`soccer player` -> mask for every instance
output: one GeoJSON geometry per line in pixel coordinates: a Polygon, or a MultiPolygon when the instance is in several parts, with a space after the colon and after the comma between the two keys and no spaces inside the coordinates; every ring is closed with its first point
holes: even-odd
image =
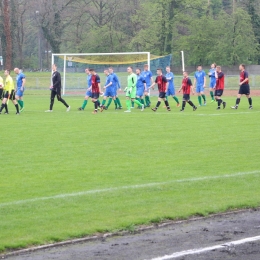
{"type": "Polygon", "coordinates": [[[109,74],[109,72],[108,70],[104,70],[104,74],[106,75],[106,82],[104,87],[105,91],[103,98],[103,100],[101,106],[101,112],[105,109],[106,109],[105,105],[107,97],[114,100],[116,104],[115,89],[115,88],[113,84],[114,79],[114,75],[109,74]]]}
{"type": "Polygon", "coordinates": [[[198,96],[199,106],[202,106],[202,97],[204,101],[204,105],[206,105],[206,98],[204,93],[204,89],[206,84],[206,74],[203,69],[202,71],[202,67],[200,64],[197,68],[197,71],[195,72],[194,79],[194,86],[196,86],[196,92],[198,96]]]}
{"type": "Polygon", "coordinates": [[[248,99],[249,105],[249,109],[253,109],[252,103],[252,99],[250,95],[249,77],[248,73],[245,69],[245,65],[243,64],[242,63],[239,67],[240,73],[240,88],[237,96],[236,105],[230,108],[234,109],[238,109],[238,108],[240,101],[242,95],[246,95],[246,96],[248,99]]]}
{"type": "Polygon", "coordinates": [[[224,110],[226,106],[226,102],[224,102],[221,98],[222,94],[223,96],[224,86],[224,74],[221,70],[221,66],[217,66],[216,69],[215,73],[216,83],[214,89],[215,87],[215,93],[214,95],[216,100],[218,104],[217,110],[219,110],[221,105],[222,104],[223,104],[223,108],[224,110]]]}
{"type": "Polygon", "coordinates": [[[157,69],[157,76],[155,81],[150,87],[154,89],[155,84],[157,84],[159,92],[158,102],[157,103],[155,108],[152,108],[153,111],[156,112],[162,101],[163,100],[168,111],[171,111],[169,104],[166,98],[167,88],[168,90],[168,84],[169,84],[166,78],[162,73],[162,69],[157,69]]]}
{"type": "Polygon", "coordinates": [[[17,102],[15,98],[15,94],[14,83],[12,77],[10,76],[10,72],[9,70],[5,70],[4,75],[5,73],[6,78],[5,82],[3,98],[2,104],[0,110],[0,115],[4,107],[6,111],[5,114],[8,114],[8,110],[7,101],[11,99],[16,108],[16,115],[19,115],[19,107],[17,102]]]}
{"type": "Polygon", "coordinates": [[[176,101],[177,105],[178,108],[180,105],[178,98],[175,96],[175,92],[174,79],[174,75],[171,71],[171,70],[170,66],[167,66],[166,69],[166,78],[169,84],[168,85],[168,89],[166,94],[166,98],[168,101],[168,97],[171,96],[172,96],[175,101],[176,101]]]}
{"type": "MultiPolygon", "coordinates": [[[[144,105],[144,102],[143,97],[146,86],[146,82],[144,78],[141,74],[141,69],[137,68],[136,70],[137,80],[137,85],[136,85],[137,87],[136,98],[140,103],[144,105]]],[[[139,108],[141,108],[140,106],[139,108]]]]}
{"type": "Polygon", "coordinates": [[[17,86],[16,89],[16,93],[15,97],[17,101],[20,106],[20,111],[21,113],[24,109],[24,103],[23,98],[25,87],[26,80],[24,75],[19,68],[15,68],[14,71],[17,74],[16,79],[17,86]]]}
{"type": "Polygon", "coordinates": [[[50,109],[45,111],[46,112],[51,112],[53,111],[53,107],[55,98],[55,96],[57,96],[57,100],[65,105],[67,109],[66,111],[68,112],[70,111],[70,107],[66,102],[61,96],[61,76],[59,72],[57,70],[57,65],[55,64],[53,64],[52,67],[53,72],[52,77],[52,81],[53,85],[50,88],[51,92],[50,103],[50,109]]]}
{"type": "Polygon", "coordinates": [[[98,99],[100,94],[103,94],[101,90],[100,78],[98,74],[96,73],[94,69],[89,69],[89,70],[91,74],[91,87],[89,89],[92,93],[92,101],[94,104],[94,111],[91,113],[96,114],[97,114],[99,105],[98,99]]]}
{"type": "Polygon", "coordinates": [[[82,106],[79,108],[77,109],[80,111],[84,110],[88,102],[88,100],[92,95],[91,91],[89,90],[88,90],[91,86],[91,73],[89,72],[89,68],[87,68],[86,67],[85,72],[87,75],[87,84],[88,88],[86,92],[84,100],[82,106]]]}
{"type": "Polygon", "coordinates": [[[144,65],[144,71],[142,72],[142,76],[143,76],[146,82],[146,88],[144,93],[145,97],[145,99],[146,107],[150,107],[151,102],[150,99],[149,94],[149,90],[151,86],[153,83],[153,77],[152,73],[149,69],[148,65],[146,65],[148,64],[144,65]]]}
{"type": "Polygon", "coordinates": [[[210,79],[210,81],[209,85],[211,100],[212,98],[211,102],[212,104],[215,100],[214,97],[214,93],[213,91],[216,84],[215,71],[216,73],[216,65],[214,62],[211,66],[211,68],[208,74],[210,79]]]}
{"type": "Polygon", "coordinates": [[[128,81],[126,89],[125,88],[126,94],[126,104],[127,110],[123,112],[131,112],[131,101],[132,101],[136,104],[141,107],[141,111],[145,110],[144,109],[144,105],[139,102],[139,101],[135,99],[136,97],[136,89],[137,79],[137,75],[133,73],[133,68],[128,66],[127,71],[129,75],[128,76],[127,82],[128,81]]]}
{"type": "Polygon", "coordinates": [[[4,99],[3,98],[3,92],[4,86],[3,79],[0,75],[0,100],[4,99]]]}
{"type": "MultiPolygon", "coordinates": [[[[120,82],[118,77],[114,71],[112,67],[110,67],[109,70],[109,74],[113,76],[113,84],[115,91],[115,98],[114,102],[115,106],[115,109],[122,109],[121,101],[120,100],[117,93],[118,90],[121,91],[121,87],[120,82]]],[[[108,108],[112,101],[112,99],[109,99],[108,105],[105,107],[108,108]]]]}
{"type": "Polygon", "coordinates": [[[183,96],[182,107],[181,112],[184,111],[187,102],[190,106],[194,107],[193,108],[193,110],[194,112],[197,108],[190,99],[190,92],[192,89],[192,93],[194,96],[194,91],[191,80],[188,76],[188,74],[185,70],[183,73],[184,78],[183,76],[182,84],[181,89],[180,87],[179,92],[183,91],[183,96]]]}

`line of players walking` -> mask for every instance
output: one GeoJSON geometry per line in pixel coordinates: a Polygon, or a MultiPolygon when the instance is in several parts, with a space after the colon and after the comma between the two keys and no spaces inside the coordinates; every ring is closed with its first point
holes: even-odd
{"type": "MultiPolygon", "coordinates": [[[[152,72],[148,70],[148,65],[145,65],[143,71],[139,68],[137,68],[134,74],[132,66],[127,68],[128,75],[127,86],[124,91],[126,92],[126,104],[127,110],[124,112],[130,112],[136,103],[142,112],[145,108],[152,106],[149,95],[150,89],[154,89],[155,85],[157,85],[159,93],[158,100],[155,107],[151,109],[156,112],[162,102],[165,102],[165,108],[170,112],[171,110],[168,99],[171,95],[177,104],[177,107],[180,107],[180,103],[178,99],[175,95],[174,76],[169,66],[166,67],[166,76],[163,75],[162,69],[157,69],[157,76],[154,82],[152,72]]],[[[106,78],[106,82],[103,88],[105,93],[102,92],[100,81],[100,78],[96,72],[92,69],[86,68],[88,87],[84,101],[82,105],[78,110],[84,110],[90,97],[95,105],[95,109],[93,113],[96,114],[99,108],[101,112],[108,109],[113,100],[116,108],[114,109],[123,109],[118,95],[118,91],[122,91],[119,80],[112,67],[104,71],[106,78]],[[100,93],[103,97],[102,103],[99,102],[100,93]],[[108,98],[108,103],[106,104],[108,98]]],[[[182,84],[178,92],[183,92],[182,106],[180,111],[184,111],[187,102],[192,107],[194,112],[197,108],[190,99],[190,93],[194,94],[197,93],[199,106],[204,106],[207,104],[205,95],[206,79],[206,74],[201,65],[199,65],[194,76],[194,83],[193,85],[187,71],[183,71],[183,77],[182,84]]],[[[211,102],[217,102],[217,110],[221,109],[221,104],[224,110],[227,104],[222,98],[225,86],[225,76],[221,69],[221,66],[216,66],[216,64],[212,64],[208,75],[210,79],[209,87],[210,91],[211,102]]],[[[248,99],[249,105],[249,109],[252,109],[252,99],[250,95],[249,79],[248,72],[245,71],[245,65],[241,64],[239,67],[240,73],[240,86],[235,105],[230,108],[237,109],[239,105],[241,96],[245,94],[248,99]]]]}
{"type": "Polygon", "coordinates": [[[25,83],[26,81],[25,76],[19,68],[15,68],[14,71],[17,76],[16,77],[16,89],[14,83],[14,82],[11,76],[10,75],[10,70],[6,70],[4,71],[5,79],[5,83],[2,77],[0,75],[0,98],[2,102],[0,109],[0,115],[5,108],[5,110],[4,114],[9,114],[8,105],[10,99],[14,105],[16,109],[16,115],[20,115],[20,114],[24,109],[24,105],[23,96],[25,88],[25,83]]]}

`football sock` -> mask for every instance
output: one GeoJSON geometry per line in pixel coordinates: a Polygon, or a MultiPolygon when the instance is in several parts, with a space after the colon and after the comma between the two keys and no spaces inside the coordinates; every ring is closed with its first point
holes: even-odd
{"type": "Polygon", "coordinates": [[[102,106],[104,106],[106,102],[107,101],[103,99],[102,102],[102,106]]]}
{"type": "Polygon", "coordinates": [[[106,107],[108,108],[112,102],[113,99],[111,98],[109,98],[108,103],[106,107]]]}
{"type": "Polygon", "coordinates": [[[158,101],[155,108],[158,109],[159,105],[160,107],[161,102],[162,101],[158,101]]]}
{"type": "Polygon", "coordinates": [[[145,96],[146,107],[147,106],[151,105],[150,104],[150,101],[149,96],[145,96]]]}
{"type": "Polygon", "coordinates": [[[22,100],[20,100],[20,105],[22,109],[24,106],[24,101],[22,100]]]}
{"type": "Polygon", "coordinates": [[[101,105],[99,100],[97,100],[98,107],[100,107],[100,105],[101,105]]]}
{"type": "Polygon", "coordinates": [[[132,107],[134,107],[134,103],[136,102],[132,101],[131,102],[132,107]]]}
{"type": "Polygon", "coordinates": [[[165,100],[164,102],[167,108],[170,108],[168,100],[165,100]]]}
{"type": "Polygon", "coordinates": [[[84,110],[88,102],[88,100],[84,100],[82,106],[83,111],[84,110]]]}
{"type": "Polygon", "coordinates": [[[218,99],[217,102],[218,102],[218,106],[219,108],[222,102],[222,99],[218,99]]]}
{"type": "Polygon", "coordinates": [[[135,99],[132,103],[134,103],[138,105],[138,106],[142,106],[141,102],[135,99]]]}
{"type": "Polygon", "coordinates": [[[131,100],[128,99],[127,98],[126,103],[127,110],[131,110],[131,100]]]}
{"type": "Polygon", "coordinates": [[[5,109],[5,104],[2,104],[0,110],[1,113],[4,107],[5,109]]]}
{"type": "Polygon", "coordinates": [[[193,107],[195,107],[195,106],[192,101],[188,101],[189,105],[193,107]]]}
{"type": "Polygon", "coordinates": [[[236,106],[238,106],[240,102],[240,98],[237,98],[236,101],[236,106]]]}
{"type": "Polygon", "coordinates": [[[120,100],[117,96],[116,99],[116,100],[120,108],[121,107],[122,107],[120,100]]]}
{"type": "Polygon", "coordinates": [[[19,113],[19,108],[18,104],[15,105],[17,113],[19,113]]]}
{"type": "Polygon", "coordinates": [[[168,100],[168,96],[164,97],[167,99],[165,100],[168,100]]]}
{"type": "Polygon", "coordinates": [[[151,97],[147,96],[147,99],[150,106],[151,100],[150,102],[150,98],[151,97]]]}
{"type": "Polygon", "coordinates": [[[101,102],[96,101],[95,100],[94,105],[95,110],[97,110],[100,103],[101,102]]]}
{"type": "Polygon", "coordinates": [[[198,100],[200,105],[201,105],[201,100],[202,102],[201,96],[198,96],[198,100]]]}
{"type": "Polygon", "coordinates": [[[115,108],[116,110],[118,108],[118,104],[116,100],[114,100],[115,108]]]}
{"type": "Polygon", "coordinates": [[[206,101],[206,97],[203,93],[202,97],[204,101],[205,103],[206,101]]]}
{"type": "Polygon", "coordinates": [[[22,108],[21,101],[22,100],[17,100],[17,101],[21,108],[22,108]]]}
{"type": "Polygon", "coordinates": [[[250,98],[252,97],[248,98],[249,105],[252,106],[252,98],[250,98]]]}
{"type": "Polygon", "coordinates": [[[140,101],[143,105],[145,105],[144,100],[142,97],[140,101]]]}
{"type": "Polygon", "coordinates": [[[183,111],[186,105],[186,101],[183,101],[182,104],[182,109],[183,111]]]}
{"type": "Polygon", "coordinates": [[[212,99],[213,101],[214,99],[214,95],[213,91],[210,91],[210,95],[212,99]]]}
{"type": "Polygon", "coordinates": [[[8,107],[6,102],[5,106],[5,110],[7,114],[8,112],[8,107]]]}
{"type": "Polygon", "coordinates": [[[179,104],[179,101],[177,97],[175,96],[173,96],[173,99],[177,102],[175,103],[179,104]]]}

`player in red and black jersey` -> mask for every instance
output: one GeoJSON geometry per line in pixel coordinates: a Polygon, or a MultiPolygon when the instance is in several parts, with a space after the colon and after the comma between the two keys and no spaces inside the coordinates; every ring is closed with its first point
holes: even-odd
{"type": "Polygon", "coordinates": [[[168,87],[168,83],[167,79],[162,73],[162,69],[157,69],[157,76],[155,82],[150,87],[154,89],[155,84],[157,84],[159,92],[158,102],[157,103],[155,108],[152,108],[153,111],[156,112],[162,101],[163,100],[168,111],[171,111],[169,104],[166,98],[166,94],[168,87]]]}
{"type": "Polygon", "coordinates": [[[182,85],[180,89],[179,88],[179,92],[183,91],[183,96],[182,109],[179,111],[184,111],[187,102],[190,106],[194,107],[193,108],[193,110],[194,112],[197,108],[190,99],[190,90],[194,96],[194,91],[191,79],[188,77],[188,73],[185,71],[184,70],[183,75],[184,77],[182,81],[182,85]]]}
{"type": "Polygon", "coordinates": [[[223,72],[221,70],[221,66],[217,66],[216,68],[215,75],[216,80],[216,84],[214,88],[215,88],[215,95],[214,93],[215,99],[218,103],[217,111],[218,109],[219,111],[221,104],[223,104],[223,108],[224,110],[226,106],[226,102],[224,102],[221,98],[222,94],[223,96],[224,86],[224,81],[225,77],[223,72]]]}
{"type": "MultiPolygon", "coordinates": [[[[91,86],[89,90],[92,92],[92,101],[94,104],[94,111],[91,113],[95,114],[97,113],[99,105],[99,101],[98,101],[100,93],[101,95],[102,93],[101,88],[100,79],[99,75],[96,73],[94,69],[89,69],[89,71],[91,74],[91,86]]],[[[101,111],[103,111],[102,109],[101,111]]]]}
{"type": "Polygon", "coordinates": [[[237,96],[236,105],[230,108],[235,109],[237,109],[239,105],[241,96],[245,94],[248,99],[249,105],[249,109],[251,109],[253,108],[252,103],[252,98],[250,97],[250,93],[249,78],[248,73],[249,72],[245,71],[245,66],[246,65],[242,64],[239,66],[240,74],[240,88],[237,96]]]}

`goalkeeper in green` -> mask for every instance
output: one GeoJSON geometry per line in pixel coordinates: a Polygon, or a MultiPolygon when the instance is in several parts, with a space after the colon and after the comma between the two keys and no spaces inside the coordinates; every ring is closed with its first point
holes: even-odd
{"type": "Polygon", "coordinates": [[[133,73],[133,69],[132,67],[128,67],[127,69],[128,75],[129,73],[128,78],[127,87],[125,88],[126,94],[126,104],[127,110],[124,112],[131,112],[131,101],[135,103],[139,106],[141,107],[141,111],[145,110],[144,109],[144,104],[140,103],[137,99],[136,101],[136,89],[137,79],[137,75],[133,73]]]}

